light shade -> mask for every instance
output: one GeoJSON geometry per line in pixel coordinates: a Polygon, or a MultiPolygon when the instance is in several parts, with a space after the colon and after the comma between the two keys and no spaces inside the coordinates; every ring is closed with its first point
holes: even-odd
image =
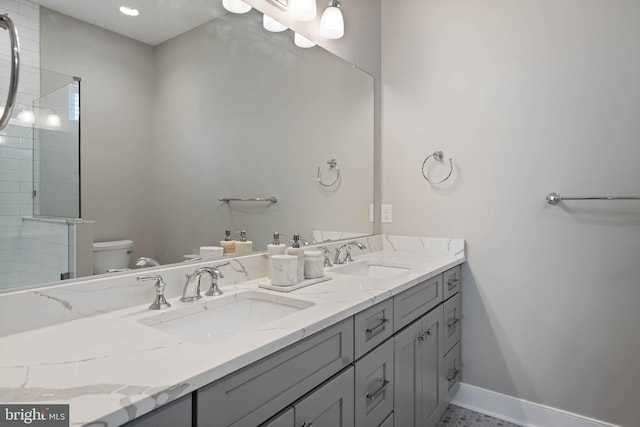
{"type": "Polygon", "coordinates": [[[265,14],[263,16],[263,27],[267,30],[271,32],[280,32],[284,31],[288,29],[288,27],[282,24],[271,17],[265,14]]]}
{"type": "Polygon", "coordinates": [[[55,113],[49,113],[46,119],[46,122],[47,126],[52,127],[60,127],[61,125],[61,120],[59,115],[55,113]]]}
{"type": "Polygon", "coordinates": [[[294,32],[294,44],[299,47],[304,48],[310,48],[316,46],[316,43],[308,39],[300,34],[296,32],[295,34],[294,32]]]}
{"type": "Polygon", "coordinates": [[[298,21],[302,22],[306,22],[313,21],[316,17],[317,13],[316,4],[316,0],[291,0],[289,7],[289,10],[292,18],[298,21]]]}
{"type": "Polygon", "coordinates": [[[339,7],[339,3],[335,2],[323,12],[321,20],[319,32],[322,37],[329,39],[338,39],[344,36],[344,21],[342,13],[339,7]]]}
{"type": "Polygon", "coordinates": [[[33,125],[35,122],[35,115],[33,111],[27,108],[21,110],[17,116],[17,119],[25,124],[29,125],[33,125]]]}
{"type": "Polygon", "coordinates": [[[249,12],[252,8],[252,6],[248,4],[241,0],[222,0],[222,4],[224,8],[228,11],[233,13],[240,14],[249,12]]]}

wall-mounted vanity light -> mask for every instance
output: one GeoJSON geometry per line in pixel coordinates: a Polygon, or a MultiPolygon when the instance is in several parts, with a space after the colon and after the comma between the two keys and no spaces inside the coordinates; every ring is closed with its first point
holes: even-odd
{"type": "Polygon", "coordinates": [[[288,29],[288,27],[282,24],[271,17],[265,14],[263,16],[263,26],[267,31],[274,32],[280,32],[284,31],[288,29]]]}
{"type": "Polygon", "coordinates": [[[304,48],[310,48],[316,46],[316,43],[308,39],[300,34],[296,32],[295,34],[294,32],[294,44],[299,47],[304,48]]]}
{"type": "Polygon", "coordinates": [[[222,0],[222,4],[224,8],[228,11],[233,13],[240,14],[249,12],[252,8],[252,6],[248,4],[241,0],[222,0]]]}
{"type": "Polygon", "coordinates": [[[332,0],[323,13],[321,20],[319,33],[323,37],[329,39],[338,39],[344,36],[344,21],[342,13],[340,9],[341,4],[339,0],[332,0]]]}
{"type": "Polygon", "coordinates": [[[298,21],[302,22],[306,22],[313,21],[316,17],[317,13],[316,4],[316,0],[291,0],[289,6],[289,10],[292,18],[298,21]]]}

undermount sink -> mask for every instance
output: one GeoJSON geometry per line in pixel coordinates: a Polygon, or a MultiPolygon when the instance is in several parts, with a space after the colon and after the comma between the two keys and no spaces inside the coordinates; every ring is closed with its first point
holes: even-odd
{"type": "Polygon", "coordinates": [[[409,270],[409,268],[395,265],[365,261],[360,261],[344,265],[338,266],[330,270],[335,273],[349,275],[362,276],[372,278],[389,278],[405,272],[409,270]]]}
{"type": "Polygon", "coordinates": [[[191,306],[172,311],[163,312],[140,320],[140,323],[158,330],[198,344],[210,344],[249,331],[254,328],[303,310],[314,305],[313,303],[279,295],[273,295],[255,291],[250,291],[228,296],[224,296],[214,300],[200,301],[191,306]]]}

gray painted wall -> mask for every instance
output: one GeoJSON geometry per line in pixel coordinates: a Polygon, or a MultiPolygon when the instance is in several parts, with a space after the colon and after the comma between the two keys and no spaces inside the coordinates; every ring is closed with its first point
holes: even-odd
{"type": "Polygon", "coordinates": [[[312,229],[372,233],[368,207],[372,203],[373,153],[373,78],[317,46],[307,51],[294,46],[291,32],[272,34],[262,29],[262,14],[255,11],[241,16],[228,14],[156,47],[157,74],[154,139],[154,222],[158,260],[178,262],[184,254],[197,253],[200,246],[218,245],[226,228],[234,231],[246,229],[257,250],[265,250],[274,230],[285,234],[301,233],[311,239],[312,229]],[[337,158],[342,177],[339,187],[325,189],[316,182],[317,166],[326,171],[326,160],[337,158]],[[272,205],[261,203],[220,203],[219,197],[263,197],[277,194],[279,202],[272,205]]]}
{"type": "MultiPolygon", "coordinates": [[[[624,426],[636,425],[640,378],[637,362],[640,354],[640,285],[640,204],[636,202],[570,202],[554,207],[546,204],[543,197],[552,190],[568,195],[640,194],[640,121],[640,4],[636,1],[603,2],[598,0],[524,1],[492,0],[485,1],[387,0],[383,2],[383,145],[382,202],[393,204],[393,223],[383,227],[384,233],[460,237],[468,241],[468,262],[464,274],[463,382],[624,426]],[[423,158],[438,148],[454,159],[455,173],[448,183],[432,187],[421,176],[423,158]]],[[[434,176],[445,171],[432,168],[434,176]]]]}
{"type": "Polygon", "coordinates": [[[152,176],[150,172],[152,159],[152,113],[154,74],[153,49],[149,46],[41,7],[41,65],[43,69],[82,77],[81,90],[82,115],[81,120],[81,198],[83,218],[95,220],[94,237],[96,241],[130,239],[135,242],[135,255],[148,255],[153,247],[152,227],[149,219],[152,214],[152,176]]]}

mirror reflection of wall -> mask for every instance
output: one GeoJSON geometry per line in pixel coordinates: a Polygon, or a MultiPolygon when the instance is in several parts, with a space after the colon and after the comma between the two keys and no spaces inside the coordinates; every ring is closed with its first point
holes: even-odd
{"type": "Polygon", "coordinates": [[[373,198],[373,78],[319,48],[304,50],[294,47],[292,32],[273,34],[262,29],[262,14],[227,15],[154,47],[118,35],[44,8],[41,12],[41,67],[82,77],[82,217],[95,220],[95,241],[133,239],[135,256],[151,256],[164,263],[181,261],[184,255],[196,252],[200,246],[217,244],[226,229],[247,230],[256,250],[264,250],[273,231],[311,235],[315,229],[370,234],[369,205],[373,198]],[[317,166],[325,166],[328,159],[337,158],[341,172],[340,185],[330,190],[316,182],[317,166]],[[221,197],[259,197],[278,195],[278,204],[228,204],[217,201],[221,197]]]}

